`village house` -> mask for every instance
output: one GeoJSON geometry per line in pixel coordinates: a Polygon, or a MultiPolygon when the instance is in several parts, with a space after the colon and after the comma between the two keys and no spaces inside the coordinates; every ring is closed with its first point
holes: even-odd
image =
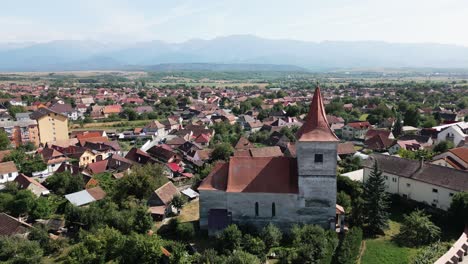
{"type": "Polygon", "coordinates": [[[18,170],[14,162],[13,161],[9,161],[7,162],[1,162],[0,165],[0,185],[5,183],[14,181],[14,180],[18,175],[18,170]]]}
{"type": "Polygon", "coordinates": [[[21,173],[16,177],[14,181],[16,182],[19,189],[25,189],[30,191],[35,195],[38,197],[41,196],[47,195],[51,192],[50,191],[40,183],[34,179],[25,175],[21,173]]]}
{"type": "Polygon", "coordinates": [[[26,238],[32,226],[22,221],[7,214],[2,212],[1,214],[0,212],[0,236],[18,236],[26,238]]]}
{"type": "Polygon", "coordinates": [[[148,200],[149,210],[154,219],[159,221],[164,219],[166,215],[173,212],[171,203],[175,195],[180,195],[180,193],[173,183],[169,181],[165,184],[153,192],[148,200]]]}
{"type": "Polygon", "coordinates": [[[296,154],[297,158],[283,157],[231,157],[229,162],[217,163],[211,172],[203,181],[198,189],[200,193],[200,228],[209,230],[210,235],[232,223],[242,224],[247,223],[260,227],[272,222],[281,228],[286,228],[297,223],[311,223],[334,229],[336,222],[336,183],[337,149],[338,139],[331,130],[326,119],[325,111],[319,87],[317,87],[304,124],[297,133],[296,154]]]}
{"type": "Polygon", "coordinates": [[[343,139],[350,140],[364,140],[367,132],[372,126],[369,122],[365,121],[366,122],[351,122],[345,125],[342,129],[342,135],[343,139]]]}
{"type": "Polygon", "coordinates": [[[375,162],[377,162],[378,167],[382,172],[385,179],[386,188],[387,192],[430,205],[443,210],[447,210],[450,206],[453,195],[458,192],[468,191],[468,172],[426,163],[422,161],[411,160],[382,154],[372,154],[364,163],[364,183],[368,179],[375,162]]]}
{"type": "Polygon", "coordinates": [[[394,143],[388,150],[388,151],[390,155],[397,154],[401,148],[402,149],[412,151],[423,149],[422,145],[418,142],[415,140],[398,140],[394,142],[394,143]]]}
{"type": "Polygon", "coordinates": [[[67,116],[69,120],[73,120],[75,121],[82,117],[82,114],[75,109],[69,104],[65,103],[57,103],[53,105],[48,108],[53,111],[67,116]]]}
{"type": "Polygon", "coordinates": [[[438,155],[433,158],[431,162],[433,164],[457,169],[462,170],[468,170],[468,147],[461,147],[457,148],[451,149],[444,153],[438,155]]]}
{"type": "Polygon", "coordinates": [[[106,193],[101,187],[97,186],[98,187],[95,187],[76,192],[65,195],[65,198],[72,204],[76,206],[82,206],[87,205],[93,202],[101,200],[105,198],[107,194],[106,193]]]}
{"type": "Polygon", "coordinates": [[[467,142],[468,134],[468,122],[458,122],[460,123],[455,123],[448,125],[444,125],[436,127],[433,128],[437,130],[438,131],[440,131],[437,136],[437,143],[441,142],[442,141],[448,141],[452,142],[455,146],[457,146],[461,143],[467,142]]]}

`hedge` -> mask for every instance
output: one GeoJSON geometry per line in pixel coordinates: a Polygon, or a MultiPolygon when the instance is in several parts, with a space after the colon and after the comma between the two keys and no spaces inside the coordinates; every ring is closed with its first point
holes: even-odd
{"type": "Polygon", "coordinates": [[[355,264],[359,255],[363,236],[362,230],[357,227],[353,227],[345,234],[340,243],[335,253],[334,263],[347,264],[355,264]]]}

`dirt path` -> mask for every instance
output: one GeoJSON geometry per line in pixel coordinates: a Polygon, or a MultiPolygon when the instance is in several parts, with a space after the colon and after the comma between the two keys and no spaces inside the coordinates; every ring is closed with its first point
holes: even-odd
{"type": "Polygon", "coordinates": [[[364,255],[366,248],[366,241],[364,240],[362,240],[361,248],[359,256],[356,262],[358,264],[362,263],[361,262],[362,256],[364,255]]]}

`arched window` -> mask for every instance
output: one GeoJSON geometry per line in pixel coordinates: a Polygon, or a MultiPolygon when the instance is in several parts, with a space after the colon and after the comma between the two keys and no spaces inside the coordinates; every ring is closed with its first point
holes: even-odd
{"type": "Polygon", "coordinates": [[[275,217],[276,215],[276,206],[274,202],[272,204],[272,217],[275,217]]]}
{"type": "Polygon", "coordinates": [[[257,201],[255,204],[255,216],[258,216],[259,214],[259,205],[257,201]]]}

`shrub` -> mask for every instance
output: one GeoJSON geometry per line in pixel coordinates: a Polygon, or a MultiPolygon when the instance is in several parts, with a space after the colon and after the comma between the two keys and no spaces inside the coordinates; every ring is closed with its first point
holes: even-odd
{"type": "Polygon", "coordinates": [[[221,252],[222,251],[228,253],[240,249],[241,245],[242,237],[242,233],[238,228],[236,225],[230,225],[222,231],[218,236],[217,240],[218,246],[221,252]]]}
{"type": "Polygon", "coordinates": [[[441,231],[440,228],[430,221],[429,216],[422,211],[417,210],[405,216],[399,233],[396,238],[399,243],[406,246],[416,246],[425,245],[436,241],[439,239],[441,231]]]}
{"type": "Polygon", "coordinates": [[[341,241],[340,245],[336,251],[334,262],[342,264],[352,264],[356,263],[356,260],[359,254],[362,241],[363,234],[361,229],[356,227],[352,227],[345,235],[341,241]]]}
{"type": "Polygon", "coordinates": [[[431,264],[433,263],[450,249],[451,245],[447,243],[442,243],[438,242],[422,248],[417,252],[417,253],[411,262],[413,264],[431,264]]]}
{"type": "Polygon", "coordinates": [[[189,240],[195,237],[195,231],[194,227],[192,223],[178,223],[176,227],[176,231],[177,237],[183,240],[189,240]]]}
{"type": "Polygon", "coordinates": [[[267,249],[271,249],[270,248],[279,246],[280,242],[282,238],[282,233],[280,229],[273,224],[270,223],[262,229],[260,236],[262,239],[267,249]]]}

